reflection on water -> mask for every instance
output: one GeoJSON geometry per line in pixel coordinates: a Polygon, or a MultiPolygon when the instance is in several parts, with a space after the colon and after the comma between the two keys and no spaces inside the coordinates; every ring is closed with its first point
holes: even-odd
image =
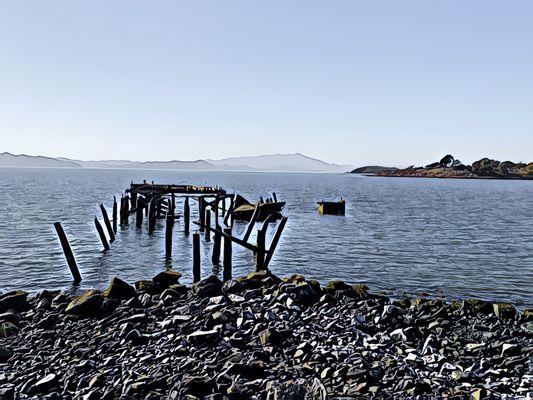
{"type": "MultiPolygon", "coordinates": [[[[517,181],[467,180],[439,180],[361,177],[348,174],[221,173],[153,171],[0,169],[0,286],[2,290],[21,288],[32,290],[70,287],[70,276],[53,228],[53,222],[61,221],[70,240],[83,276],[82,287],[104,287],[114,274],[131,282],[152,276],[164,267],[164,231],[161,220],[153,238],[136,230],[133,223],[119,232],[111,250],[104,254],[92,221],[103,200],[109,209],[114,195],[129,186],[130,181],[153,180],[159,183],[191,183],[199,185],[220,185],[229,191],[236,191],[252,199],[274,190],[287,204],[288,224],[271,266],[273,272],[283,275],[298,273],[324,281],[335,278],[364,283],[372,288],[408,292],[424,291],[435,294],[441,290],[448,296],[472,296],[513,301],[525,305],[533,305],[533,296],[530,289],[533,284],[533,183],[517,181]],[[335,198],[341,195],[347,200],[346,217],[319,216],[316,210],[316,201],[335,198]]],[[[183,235],[181,222],[175,228],[172,267],[184,273],[185,282],[190,281],[192,260],[191,237],[183,235]]],[[[253,257],[249,251],[234,245],[234,276],[253,270],[253,257]]],[[[213,273],[210,257],[212,243],[204,243],[202,238],[202,274],[213,273]]],[[[241,223],[236,232],[245,228],[241,223]]]]}

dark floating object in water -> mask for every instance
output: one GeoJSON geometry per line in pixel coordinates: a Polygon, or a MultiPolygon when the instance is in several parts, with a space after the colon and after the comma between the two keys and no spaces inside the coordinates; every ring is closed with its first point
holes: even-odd
{"type": "Polygon", "coordinates": [[[271,220],[276,220],[282,218],[281,212],[286,203],[284,202],[274,201],[268,200],[267,202],[261,201],[256,204],[252,204],[243,197],[238,194],[235,198],[234,207],[232,214],[235,220],[247,221],[251,220],[257,207],[258,211],[257,221],[263,222],[268,218],[271,220]]]}
{"type": "Polygon", "coordinates": [[[322,201],[317,203],[319,206],[318,210],[321,216],[322,215],[341,215],[341,216],[345,215],[345,200],[341,198],[342,199],[336,202],[328,202],[322,201]]]}

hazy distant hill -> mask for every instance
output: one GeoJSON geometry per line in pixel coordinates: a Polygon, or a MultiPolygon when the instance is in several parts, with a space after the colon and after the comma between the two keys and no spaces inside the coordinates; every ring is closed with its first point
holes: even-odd
{"type": "Polygon", "coordinates": [[[236,157],[217,160],[207,160],[210,164],[230,166],[237,169],[244,168],[249,168],[264,171],[276,171],[319,172],[345,172],[353,168],[353,166],[332,164],[297,153],[293,154],[279,154],[252,156],[236,157]]]}
{"type": "Polygon", "coordinates": [[[352,166],[330,164],[298,153],[292,154],[279,154],[229,158],[218,160],[207,160],[185,161],[174,160],[170,161],[148,161],[144,162],[124,160],[112,160],[92,161],[74,160],[66,158],[53,158],[37,156],[15,155],[8,153],[3,153],[0,157],[0,166],[23,167],[75,167],[109,169],[149,169],[172,170],[211,171],[263,171],[304,172],[346,172],[353,168],[352,166]]]}
{"type": "Polygon", "coordinates": [[[23,154],[17,155],[5,152],[0,154],[0,167],[21,167],[60,168],[81,168],[81,165],[71,160],[62,160],[54,158],[41,156],[31,156],[23,154]]]}

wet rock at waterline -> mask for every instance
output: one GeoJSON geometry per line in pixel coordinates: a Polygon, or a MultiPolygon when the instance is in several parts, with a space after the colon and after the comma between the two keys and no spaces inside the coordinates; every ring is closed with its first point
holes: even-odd
{"type": "Polygon", "coordinates": [[[7,293],[1,297],[0,330],[0,399],[46,398],[52,399],[320,399],[395,398],[525,398],[532,389],[532,362],[533,338],[531,312],[516,310],[512,305],[470,300],[451,303],[429,298],[394,299],[370,293],[365,286],[332,281],[323,288],[316,282],[295,274],[282,280],[268,272],[257,272],[224,284],[213,275],[188,288],[179,284],[178,273],[164,272],[152,280],[140,281],[133,286],[115,277],[106,291],[89,290],[74,298],[66,293],[43,292],[33,298],[22,292],[7,293]]]}

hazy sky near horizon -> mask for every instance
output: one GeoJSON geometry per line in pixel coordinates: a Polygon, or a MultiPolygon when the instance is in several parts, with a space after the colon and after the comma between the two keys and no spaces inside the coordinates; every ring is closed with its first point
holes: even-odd
{"type": "Polygon", "coordinates": [[[398,165],[426,163],[450,152],[467,163],[484,156],[517,161],[533,161],[533,2],[524,0],[506,1],[475,0],[409,1],[286,1],[148,1],[8,1],[0,0],[0,151],[89,159],[181,160],[275,153],[299,152],[331,162],[398,165]]]}

